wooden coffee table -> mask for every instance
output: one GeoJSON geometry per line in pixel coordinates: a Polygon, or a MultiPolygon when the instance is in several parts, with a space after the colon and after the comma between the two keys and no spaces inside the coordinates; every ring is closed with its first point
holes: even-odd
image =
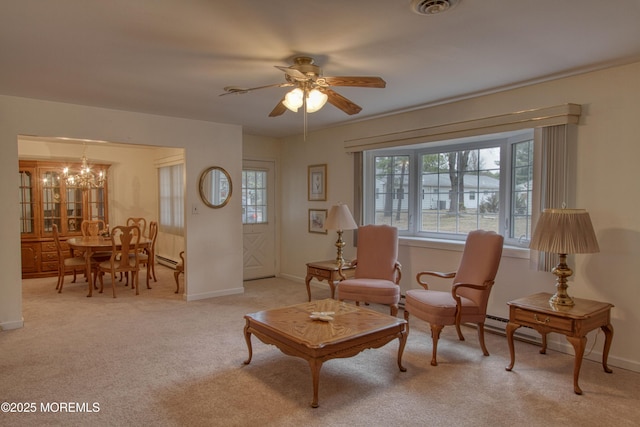
{"type": "Polygon", "coordinates": [[[250,357],[243,363],[249,364],[252,358],[251,333],[267,344],[272,344],[288,355],[302,358],[308,361],[311,370],[313,383],[313,394],[312,407],[318,407],[318,393],[319,375],[323,362],[331,359],[351,357],[368,348],[379,348],[396,338],[400,340],[397,361],[400,371],[406,371],[401,361],[408,334],[405,320],[353,305],[331,299],[325,299],[286,307],[257,312],[245,315],[246,323],[244,331],[250,357]],[[329,321],[315,320],[310,317],[312,312],[334,312],[333,319],[329,321]]]}

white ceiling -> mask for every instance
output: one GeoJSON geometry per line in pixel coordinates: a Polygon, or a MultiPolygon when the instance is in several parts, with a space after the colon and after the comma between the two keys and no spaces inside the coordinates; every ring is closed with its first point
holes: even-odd
{"type": "Polygon", "coordinates": [[[640,60],[640,0],[459,0],[457,5],[444,14],[424,16],[412,12],[409,0],[50,0],[2,0],[0,7],[0,94],[26,97],[242,125],[246,133],[278,137],[303,133],[303,116],[289,111],[277,118],[267,116],[288,88],[269,88],[241,95],[219,96],[228,85],[251,87],[285,82],[284,73],[273,66],[289,66],[292,57],[302,54],[314,57],[327,76],[381,76],[388,83],[384,89],[342,87],[333,89],[364,108],[359,114],[350,117],[330,104],[308,117],[309,130],[433,104],[609,66],[640,60]]]}

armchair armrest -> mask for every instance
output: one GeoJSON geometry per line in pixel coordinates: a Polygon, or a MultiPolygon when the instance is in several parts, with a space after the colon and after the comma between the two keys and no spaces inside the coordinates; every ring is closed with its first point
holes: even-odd
{"type": "Polygon", "coordinates": [[[469,283],[454,283],[451,290],[452,296],[456,301],[459,308],[461,304],[460,298],[457,293],[457,290],[462,287],[467,288],[479,290],[484,290],[493,285],[495,281],[485,281],[482,285],[478,285],[469,283]]]}
{"type": "Polygon", "coordinates": [[[394,265],[394,269],[396,274],[396,278],[395,283],[398,286],[402,276],[401,270],[402,266],[401,265],[397,260],[394,265]]]}
{"type": "Polygon", "coordinates": [[[458,288],[467,288],[479,290],[483,290],[486,289],[494,284],[494,281],[485,281],[482,285],[478,285],[469,283],[454,283],[452,287],[451,292],[452,296],[456,302],[456,319],[455,321],[458,328],[461,322],[462,307],[461,306],[462,303],[460,297],[457,293],[458,288]]]}
{"type": "Polygon", "coordinates": [[[456,272],[444,272],[428,271],[424,271],[419,273],[418,273],[416,277],[417,282],[425,289],[428,290],[428,285],[427,283],[422,281],[421,278],[426,275],[442,278],[454,278],[456,274],[456,272]]]}

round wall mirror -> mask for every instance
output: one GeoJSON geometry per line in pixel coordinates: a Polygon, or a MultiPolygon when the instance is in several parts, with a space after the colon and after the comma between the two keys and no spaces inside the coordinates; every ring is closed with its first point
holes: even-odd
{"type": "Polygon", "coordinates": [[[226,170],[220,167],[213,166],[208,168],[202,172],[199,182],[199,193],[202,200],[206,205],[212,208],[221,208],[227,204],[232,194],[232,182],[230,176],[226,170]]]}

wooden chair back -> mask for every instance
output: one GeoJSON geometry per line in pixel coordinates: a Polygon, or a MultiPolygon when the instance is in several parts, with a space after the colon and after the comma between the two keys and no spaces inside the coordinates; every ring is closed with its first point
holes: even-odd
{"type": "Polygon", "coordinates": [[[84,220],[81,225],[81,232],[83,236],[90,236],[92,237],[99,236],[102,232],[106,231],[106,226],[104,220],[84,220]]]}
{"type": "Polygon", "coordinates": [[[142,234],[142,236],[146,236],[147,228],[147,222],[145,218],[139,217],[128,217],[126,223],[127,226],[136,225],[138,226],[142,234]]]}

